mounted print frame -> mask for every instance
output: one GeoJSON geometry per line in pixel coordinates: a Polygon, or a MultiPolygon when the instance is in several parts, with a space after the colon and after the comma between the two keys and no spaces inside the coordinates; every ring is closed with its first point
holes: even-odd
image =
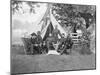
{"type": "Polygon", "coordinates": [[[11,74],[23,74],[42,73],[56,72],[71,71],[91,70],[95,70],[96,68],[96,6],[94,5],[89,5],[62,3],[45,2],[21,0],[12,0],[10,1],[11,21],[11,74]]]}

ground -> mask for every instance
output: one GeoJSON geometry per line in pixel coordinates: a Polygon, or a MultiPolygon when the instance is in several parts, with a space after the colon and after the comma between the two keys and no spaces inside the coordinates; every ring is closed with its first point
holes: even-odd
{"type": "Polygon", "coordinates": [[[78,51],[73,50],[71,54],[69,55],[25,55],[23,49],[23,47],[13,47],[11,51],[11,72],[14,73],[27,73],[42,72],[59,71],[70,70],[89,69],[95,69],[95,54],[87,55],[82,55],[78,53],[78,51]]]}

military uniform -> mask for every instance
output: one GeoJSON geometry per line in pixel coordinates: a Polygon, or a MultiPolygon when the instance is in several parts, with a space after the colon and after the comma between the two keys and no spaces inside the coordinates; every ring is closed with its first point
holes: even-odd
{"type": "Polygon", "coordinates": [[[58,34],[62,37],[62,36],[59,30],[58,29],[54,29],[52,33],[55,40],[55,43],[57,43],[58,39],[59,41],[58,34]]]}
{"type": "Polygon", "coordinates": [[[42,37],[39,35],[37,35],[36,39],[37,37],[37,43],[39,44],[43,42],[42,37]]]}
{"type": "Polygon", "coordinates": [[[48,50],[45,40],[42,44],[42,53],[48,53],[48,50]]]}
{"type": "Polygon", "coordinates": [[[41,54],[42,53],[41,49],[42,51],[42,45],[43,41],[41,36],[39,35],[38,34],[36,38],[38,39],[36,39],[38,46],[38,53],[41,54]]]}
{"type": "Polygon", "coordinates": [[[64,47],[64,44],[66,40],[66,38],[62,37],[59,41],[60,43],[58,47],[58,50],[56,51],[60,52],[64,47]]]}
{"type": "Polygon", "coordinates": [[[32,54],[37,54],[38,52],[38,47],[37,42],[37,38],[33,38],[31,37],[32,46],[31,44],[32,52],[32,54]]]}
{"type": "Polygon", "coordinates": [[[52,44],[55,40],[55,38],[51,36],[49,36],[46,40],[47,45],[48,49],[53,50],[54,50],[53,44],[52,44]]]}
{"type": "Polygon", "coordinates": [[[60,49],[62,50],[61,53],[61,54],[66,53],[64,54],[69,54],[71,52],[70,48],[71,50],[73,43],[70,37],[69,36],[66,38],[62,38],[61,44],[60,47],[61,45],[60,49]],[[68,51],[69,49],[70,51],[70,52],[68,51]]]}

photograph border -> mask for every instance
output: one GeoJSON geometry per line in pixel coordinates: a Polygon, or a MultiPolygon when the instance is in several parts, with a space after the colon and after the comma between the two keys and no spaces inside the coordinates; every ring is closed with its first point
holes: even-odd
{"type": "MultiPolygon", "coordinates": [[[[97,66],[96,67],[97,63],[96,65],[97,61],[96,63],[97,59],[96,60],[97,55],[97,43],[96,45],[97,41],[97,33],[96,35],[97,31],[97,27],[96,29],[97,25],[97,6],[96,5],[92,5],[90,6],[95,6],[96,13],[95,16],[96,14],[95,21],[96,25],[95,26],[95,68],[85,69],[81,69],[67,70],[53,71],[41,72],[37,72],[23,73],[11,73],[11,65],[12,67],[11,63],[12,64],[11,60],[11,56],[12,44],[12,8],[11,1],[15,1],[13,0],[10,0],[10,73],[13,74],[29,74],[42,73],[46,73],[59,72],[65,72],[78,71],[85,71],[92,70],[96,70],[97,66]]],[[[33,1],[29,0],[31,1],[27,0],[29,1],[25,0],[14,0],[16,1],[28,2],[32,2],[43,3],[50,3],[57,4],[55,3],[60,4],[66,4],[79,5],[90,5],[88,4],[81,4],[67,3],[63,3],[51,2],[47,2],[37,1],[33,1]]]]}

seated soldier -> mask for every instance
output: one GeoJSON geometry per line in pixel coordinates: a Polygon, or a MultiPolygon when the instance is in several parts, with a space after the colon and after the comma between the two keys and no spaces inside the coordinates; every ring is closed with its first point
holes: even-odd
{"type": "Polygon", "coordinates": [[[42,53],[48,53],[48,49],[45,41],[43,41],[42,46],[42,53]]]}
{"type": "Polygon", "coordinates": [[[59,41],[60,43],[59,44],[58,51],[59,53],[62,49],[64,45],[65,39],[66,41],[65,35],[66,34],[62,33],[62,37],[59,41]]]}
{"type": "Polygon", "coordinates": [[[54,50],[53,43],[55,41],[54,38],[50,32],[48,39],[47,37],[46,41],[48,50],[54,50]]]}
{"type": "Polygon", "coordinates": [[[39,30],[37,33],[36,39],[37,37],[36,41],[37,39],[38,49],[39,54],[41,54],[41,50],[43,41],[41,36],[41,32],[39,30]]]}
{"type": "Polygon", "coordinates": [[[66,47],[65,48],[67,49],[67,53],[68,55],[71,51],[71,47],[72,49],[73,42],[70,36],[70,34],[68,34],[67,38],[65,42],[66,42],[66,47]],[[68,52],[68,50],[69,50],[69,51],[68,52]]]}
{"type": "Polygon", "coordinates": [[[41,35],[41,32],[39,30],[37,33],[37,38],[36,36],[37,40],[37,43],[40,44],[43,42],[41,35]]]}
{"type": "Polygon", "coordinates": [[[65,34],[63,32],[62,37],[60,40],[60,42],[61,44],[65,42],[66,38],[65,39],[65,34]]]}
{"type": "Polygon", "coordinates": [[[31,41],[33,45],[35,42],[36,36],[38,36],[34,33],[32,33],[31,36],[31,41]]]}
{"type": "Polygon", "coordinates": [[[31,47],[32,48],[31,51],[32,49],[32,54],[38,54],[39,53],[37,41],[37,35],[34,33],[32,33],[31,36],[32,36],[31,39],[32,44],[31,47]]]}
{"type": "Polygon", "coordinates": [[[65,42],[63,43],[64,46],[63,46],[63,49],[61,53],[62,54],[65,53],[65,54],[69,54],[71,52],[71,49],[73,44],[72,39],[71,39],[70,34],[68,34],[67,38],[66,38],[66,40],[64,40],[65,42]],[[69,51],[68,51],[69,50],[69,51]],[[69,51],[70,51],[70,52],[69,51]]]}

